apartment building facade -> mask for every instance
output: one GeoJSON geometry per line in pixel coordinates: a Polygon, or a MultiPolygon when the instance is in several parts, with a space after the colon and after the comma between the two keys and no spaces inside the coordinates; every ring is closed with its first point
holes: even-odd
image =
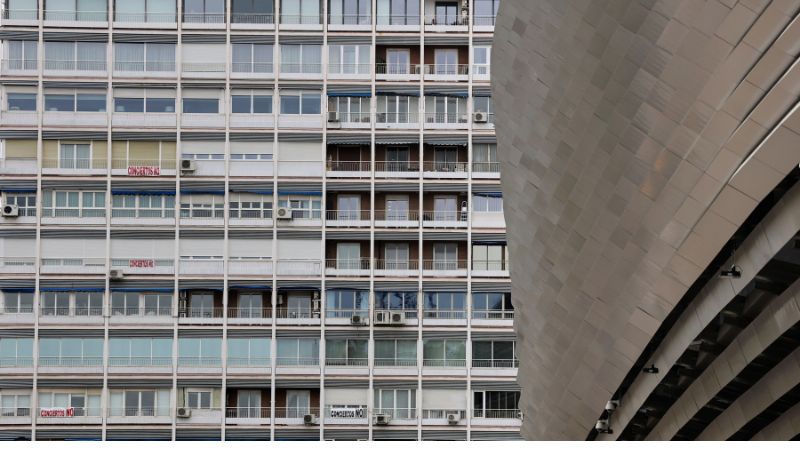
{"type": "Polygon", "coordinates": [[[423,0],[6,0],[0,32],[4,50],[0,81],[0,188],[3,211],[0,228],[0,440],[495,440],[518,439],[521,422],[510,281],[490,88],[490,51],[498,0],[441,1],[423,0]]]}

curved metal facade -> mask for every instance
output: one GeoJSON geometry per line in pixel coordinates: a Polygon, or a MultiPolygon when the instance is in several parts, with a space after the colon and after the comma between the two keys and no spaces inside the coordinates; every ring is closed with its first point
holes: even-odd
{"type": "Polygon", "coordinates": [[[527,439],[585,439],[609,400],[623,393],[620,406],[609,419],[615,433],[602,438],[664,439],[789,438],[786,424],[796,423],[797,350],[796,318],[784,312],[799,310],[795,281],[800,274],[797,238],[800,227],[800,188],[795,187],[800,145],[800,69],[796,63],[800,46],[800,0],[503,0],[493,48],[493,89],[514,288],[524,435],[527,439]],[[743,271],[741,279],[702,278],[709,269],[718,273],[720,258],[732,244],[738,248],[736,263],[743,271]],[[782,320],[782,330],[753,348],[752,336],[782,320]],[[641,355],[661,369],[658,374],[640,373],[641,355]],[[708,375],[726,360],[727,377],[708,375]],[[747,380],[734,391],[723,380],[747,380]],[[766,307],[775,301],[784,301],[786,310],[766,307]]]}

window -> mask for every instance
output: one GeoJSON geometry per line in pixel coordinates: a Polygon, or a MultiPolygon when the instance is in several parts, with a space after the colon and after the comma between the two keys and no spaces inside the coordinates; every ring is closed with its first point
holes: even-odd
{"type": "Polygon", "coordinates": [[[232,71],[235,73],[273,73],[273,45],[266,44],[232,43],[232,71]]]}
{"type": "MultiPolygon", "coordinates": [[[[477,46],[473,48],[473,62],[474,66],[473,75],[481,75],[488,76],[490,72],[491,52],[491,47],[477,46]]],[[[478,19],[476,17],[476,25],[478,19]]]]}
{"type": "Polygon", "coordinates": [[[508,252],[505,244],[473,244],[473,270],[495,271],[500,270],[508,270],[508,252]]]}
{"type": "Polygon", "coordinates": [[[179,338],[178,347],[178,365],[196,367],[219,367],[221,364],[221,338],[179,338]]]}
{"type": "Polygon", "coordinates": [[[321,15],[320,14],[321,9],[320,0],[281,0],[281,24],[320,24],[321,15]]]}
{"type": "Polygon", "coordinates": [[[37,107],[37,94],[33,93],[7,93],[7,111],[36,111],[37,107]]]}
{"type": "Polygon", "coordinates": [[[458,62],[458,49],[435,49],[434,52],[435,64],[433,73],[437,75],[453,75],[462,74],[458,62]]]}
{"type": "Polygon", "coordinates": [[[192,389],[186,391],[186,407],[193,409],[211,409],[211,404],[212,390],[202,390],[192,389]]]}
{"type": "Polygon", "coordinates": [[[498,193],[496,194],[482,193],[473,195],[473,211],[478,213],[483,212],[495,213],[499,212],[503,212],[503,207],[502,194],[498,193]]]}
{"type": "Polygon", "coordinates": [[[338,112],[339,121],[343,123],[364,123],[368,124],[370,121],[370,97],[355,97],[331,96],[328,100],[328,112],[338,112]]]}
{"type": "Polygon", "coordinates": [[[321,198],[317,196],[290,196],[288,197],[283,197],[279,199],[278,206],[284,208],[290,208],[292,211],[292,219],[321,219],[321,198]]]}
{"type": "MultiPolygon", "coordinates": [[[[164,294],[133,292],[113,292],[111,295],[111,316],[167,316],[171,315],[172,294],[164,294]]],[[[117,265],[116,261],[112,261],[112,265],[117,265]]],[[[127,263],[126,260],[121,261],[127,263]]]]}
{"type": "Polygon", "coordinates": [[[34,292],[17,292],[3,291],[3,314],[29,314],[33,312],[33,300],[34,292]]]}
{"type": "Polygon", "coordinates": [[[96,366],[101,366],[103,363],[103,338],[41,338],[39,342],[39,366],[46,366],[79,367],[96,366]]]}
{"type": "Polygon", "coordinates": [[[496,391],[475,391],[473,394],[473,417],[477,418],[498,419],[514,419],[518,418],[518,405],[520,397],[520,392],[496,391]]]}
{"type": "Polygon", "coordinates": [[[331,366],[366,366],[368,358],[368,340],[364,339],[328,339],[326,342],[326,365],[331,366]]]}
{"type": "Polygon", "coordinates": [[[115,66],[115,70],[119,71],[140,72],[175,72],[175,59],[176,45],[168,43],[114,43],[115,66]]]}
{"type": "Polygon", "coordinates": [[[326,294],[326,316],[330,318],[348,318],[355,314],[365,314],[368,312],[369,300],[369,292],[357,290],[328,290],[326,294]]]}
{"type": "Polygon", "coordinates": [[[473,341],[472,346],[472,361],[473,367],[510,368],[514,368],[518,366],[518,362],[516,358],[515,347],[515,341],[473,341]]]}
{"type": "Polygon", "coordinates": [[[149,390],[131,389],[129,390],[111,390],[109,400],[110,409],[109,416],[123,416],[132,417],[141,416],[145,417],[154,416],[169,416],[170,400],[170,389],[149,390]]]}
{"type": "Polygon", "coordinates": [[[7,14],[7,19],[14,20],[36,20],[38,17],[38,0],[8,0],[6,12],[7,14]]]}
{"type": "Polygon", "coordinates": [[[462,292],[426,292],[424,295],[424,317],[428,318],[451,319],[464,319],[466,316],[466,293],[462,292]]]}
{"type": "Polygon", "coordinates": [[[319,340],[314,338],[278,338],[277,347],[277,364],[280,366],[315,366],[319,364],[319,340]]]}
{"type": "Polygon", "coordinates": [[[328,70],[330,74],[370,74],[371,70],[371,46],[367,45],[345,45],[329,44],[329,53],[328,70]]]}
{"type": "Polygon", "coordinates": [[[66,21],[103,21],[107,20],[107,0],[45,0],[45,20],[66,21]]]}
{"type": "Polygon", "coordinates": [[[76,94],[59,94],[45,93],[45,111],[51,112],[55,111],[78,112],[106,112],[106,99],[105,94],[75,93],[76,94]]]}
{"type": "Polygon", "coordinates": [[[229,205],[230,214],[230,218],[245,219],[267,219],[272,218],[272,214],[273,204],[271,196],[264,196],[256,194],[239,194],[231,193],[231,201],[229,205]]]}
{"type": "Polygon", "coordinates": [[[59,148],[59,168],[66,169],[87,169],[91,167],[92,157],[90,144],[66,144],[62,143],[59,148]]]}
{"type": "Polygon", "coordinates": [[[112,195],[112,217],[145,218],[170,218],[174,217],[174,206],[175,199],[174,195],[156,195],[141,194],[137,195],[112,195]]]}
{"type": "Polygon", "coordinates": [[[494,123],[494,109],[492,99],[492,97],[488,96],[479,96],[474,98],[474,112],[481,112],[486,113],[488,119],[488,123],[494,123]]]}
{"type": "Polygon", "coordinates": [[[495,19],[499,8],[500,0],[474,0],[474,24],[477,26],[493,26],[495,23],[495,19]]]}
{"type": "Polygon", "coordinates": [[[232,0],[232,15],[231,19],[232,23],[270,24],[274,23],[274,9],[273,0],[232,0]]]}
{"type": "Polygon", "coordinates": [[[41,303],[40,312],[42,316],[101,316],[103,312],[103,292],[63,292],[43,292],[41,295],[41,303]]]}
{"type": "Polygon", "coordinates": [[[417,340],[383,340],[377,339],[374,344],[375,346],[375,366],[412,367],[417,367],[417,340]]]}
{"type": "Polygon", "coordinates": [[[473,305],[472,309],[473,319],[513,319],[513,313],[514,309],[511,300],[511,293],[472,293],[473,305]]]}
{"type": "Polygon", "coordinates": [[[170,315],[172,310],[172,294],[143,294],[144,314],[147,316],[170,315]]]}
{"type": "Polygon", "coordinates": [[[45,53],[45,69],[51,70],[84,71],[106,71],[106,43],[86,42],[65,42],[47,41],[44,43],[45,53]]]}
{"type": "Polygon", "coordinates": [[[121,22],[172,23],[176,23],[176,2],[173,0],[115,0],[115,21],[121,22]]]}
{"type": "Polygon", "coordinates": [[[15,194],[7,193],[5,197],[5,205],[16,205],[19,209],[19,217],[36,217],[36,195],[24,193],[15,194]]]}
{"type": "Polygon", "coordinates": [[[329,23],[340,25],[369,25],[371,22],[371,0],[329,0],[329,23]]]}
{"type": "Polygon", "coordinates": [[[38,397],[39,407],[43,409],[56,408],[72,408],[74,417],[101,417],[101,395],[97,389],[94,390],[82,390],[65,392],[63,391],[40,391],[38,397]]]}
{"type": "Polygon", "coordinates": [[[321,74],[321,46],[314,44],[283,44],[281,47],[281,72],[288,74],[321,74]]]}
{"type": "Polygon", "coordinates": [[[73,191],[45,191],[43,194],[43,202],[42,209],[44,217],[105,217],[105,192],[73,191]]]}
{"type": "MultiPolygon", "coordinates": [[[[6,61],[9,70],[36,70],[38,66],[38,41],[8,41],[8,60],[6,61]]],[[[35,15],[38,8],[34,7],[33,12],[35,15]]]]}
{"type": "Polygon", "coordinates": [[[190,195],[182,195],[181,200],[181,218],[224,218],[224,195],[218,195],[188,194],[190,195]]]}
{"type": "Polygon", "coordinates": [[[383,123],[400,124],[417,123],[418,98],[413,96],[391,95],[380,95],[377,100],[377,123],[383,123]]]}
{"type": "Polygon", "coordinates": [[[119,366],[136,367],[140,366],[151,367],[168,367],[172,365],[172,354],[173,338],[119,338],[111,337],[109,340],[109,365],[114,366],[119,366]]]}
{"type": "Polygon", "coordinates": [[[302,91],[300,92],[285,92],[281,94],[281,114],[294,115],[316,115],[321,114],[321,97],[319,91],[302,91]]]}
{"type": "Polygon", "coordinates": [[[447,123],[454,124],[467,122],[467,105],[466,98],[453,96],[429,95],[425,97],[426,119],[426,123],[447,123]]]}
{"type": "Polygon", "coordinates": [[[411,74],[410,65],[410,49],[387,49],[386,54],[386,64],[385,73],[394,75],[403,74],[411,74]]]}
{"type": "Polygon", "coordinates": [[[272,94],[262,91],[253,91],[247,92],[237,91],[231,95],[231,112],[234,114],[272,114],[273,111],[272,106],[273,103],[272,94]]]}
{"type": "Polygon", "coordinates": [[[183,14],[184,18],[184,22],[191,23],[225,23],[225,0],[184,0],[183,14]]]}
{"type": "Polygon", "coordinates": [[[32,365],[33,345],[33,338],[0,338],[0,367],[29,367],[32,365]]]}
{"type": "Polygon", "coordinates": [[[375,310],[394,310],[405,311],[408,318],[417,318],[417,292],[375,292],[375,310]]]}
{"type": "MultiPolygon", "coordinates": [[[[412,265],[409,259],[409,244],[401,242],[397,243],[390,242],[384,245],[385,256],[384,267],[385,270],[407,270],[417,267],[412,265]]],[[[397,217],[393,215],[392,217],[397,217]]]]}
{"type": "Polygon", "coordinates": [[[0,416],[5,417],[29,417],[31,408],[30,394],[13,394],[1,391],[0,392],[0,416]]]}
{"type": "MultiPolygon", "coordinates": [[[[270,338],[262,337],[257,338],[228,338],[227,361],[228,365],[234,367],[270,367],[270,338]]],[[[240,304],[242,299],[240,298],[240,304]]]]}
{"type": "MultiPolygon", "coordinates": [[[[432,270],[455,270],[459,269],[458,256],[458,247],[457,243],[446,243],[436,242],[433,247],[433,253],[432,270]]],[[[434,213],[435,219],[440,220],[441,215],[438,218],[436,213],[434,213]]]]}
{"type": "Polygon", "coordinates": [[[219,114],[219,98],[183,98],[183,113],[204,114],[219,114]]]}
{"type": "Polygon", "coordinates": [[[464,367],[466,359],[466,344],[464,339],[446,339],[442,340],[430,339],[423,342],[423,360],[425,366],[434,367],[464,367]]]}
{"type": "Polygon", "coordinates": [[[436,25],[456,25],[460,24],[459,19],[458,2],[454,1],[437,1],[434,6],[434,18],[425,21],[429,23],[436,25]]]}
{"type": "Polygon", "coordinates": [[[419,25],[420,21],[420,2],[417,0],[377,0],[377,16],[379,25],[419,25]]]}
{"type": "Polygon", "coordinates": [[[499,162],[497,156],[497,148],[496,144],[473,144],[473,172],[479,172],[494,173],[499,172],[499,162]]]}
{"type": "Polygon", "coordinates": [[[401,419],[412,419],[416,418],[416,390],[412,389],[375,389],[375,393],[374,397],[376,413],[385,414],[389,414],[392,418],[401,419]]]}

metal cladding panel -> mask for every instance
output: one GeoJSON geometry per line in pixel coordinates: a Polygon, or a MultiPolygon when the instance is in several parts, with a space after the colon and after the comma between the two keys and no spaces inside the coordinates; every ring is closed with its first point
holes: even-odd
{"type": "Polygon", "coordinates": [[[210,379],[188,378],[177,378],[177,387],[217,387],[221,386],[221,379],[219,378],[210,379]]]}
{"type": "Polygon", "coordinates": [[[30,427],[26,428],[8,428],[0,429],[0,441],[31,441],[32,433],[30,427]]]}
{"type": "Polygon", "coordinates": [[[269,428],[244,428],[246,429],[228,427],[225,432],[225,441],[269,441],[271,437],[269,428]]]}
{"type": "Polygon", "coordinates": [[[39,378],[36,385],[40,388],[64,387],[77,388],[98,388],[103,387],[103,379],[99,378],[95,379],[83,378],[78,379],[68,378],[51,379],[47,378],[39,378]]]}
{"type": "Polygon", "coordinates": [[[379,428],[377,427],[373,429],[373,440],[418,440],[418,431],[415,429],[409,429],[403,430],[388,428],[379,428]]]}
{"type": "Polygon", "coordinates": [[[512,289],[511,283],[507,282],[472,282],[472,292],[481,293],[510,293],[512,289]]]}
{"type": "Polygon", "coordinates": [[[524,440],[520,432],[512,431],[472,431],[471,434],[470,439],[474,441],[513,441],[524,440]]]}
{"type": "Polygon", "coordinates": [[[102,430],[99,428],[94,429],[88,428],[84,428],[70,427],[72,428],[59,429],[41,428],[37,428],[36,435],[36,441],[47,440],[100,440],[102,437],[102,430]]]}
{"type": "Polygon", "coordinates": [[[33,379],[17,378],[4,378],[0,380],[0,389],[21,389],[32,388],[33,384],[33,379]]]}
{"type": "Polygon", "coordinates": [[[17,338],[34,337],[34,332],[33,328],[2,328],[0,331],[0,338],[17,338]]]}
{"type": "Polygon", "coordinates": [[[433,441],[467,441],[467,430],[449,429],[445,429],[443,430],[422,430],[422,440],[433,441]]]}
{"type": "Polygon", "coordinates": [[[369,435],[368,429],[333,429],[326,427],[323,432],[324,432],[324,440],[347,441],[354,441],[367,440],[369,435]]]}
{"type": "Polygon", "coordinates": [[[140,427],[132,429],[120,429],[109,427],[106,432],[106,441],[170,441],[172,438],[172,430],[168,428],[162,429],[153,428],[151,425],[147,427],[140,427]]]}
{"type": "Polygon", "coordinates": [[[120,388],[143,387],[156,387],[171,388],[173,385],[173,381],[171,377],[169,378],[156,379],[132,378],[108,378],[107,384],[109,388],[120,388]]]}
{"type": "Polygon", "coordinates": [[[275,388],[292,389],[320,389],[320,379],[279,379],[281,378],[275,380],[275,388]]]}
{"type": "Polygon", "coordinates": [[[264,375],[263,378],[252,378],[246,379],[228,378],[226,381],[226,388],[248,388],[269,389],[271,385],[270,379],[268,375],[264,375]]]}
{"type": "Polygon", "coordinates": [[[176,441],[214,441],[221,440],[221,429],[217,428],[176,428],[176,441]]]}
{"type": "Polygon", "coordinates": [[[275,41],[275,36],[271,34],[247,35],[236,34],[232,34],[230,37],[231,43],[242,43],[265,44],[273,44],[275,41]]]}

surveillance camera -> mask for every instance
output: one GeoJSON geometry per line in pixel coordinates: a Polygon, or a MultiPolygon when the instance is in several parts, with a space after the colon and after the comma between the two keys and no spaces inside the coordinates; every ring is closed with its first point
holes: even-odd
{"type": "Polygon", "coordinates": [[[642,369],[643,372],[649,374],[657,374],[659,373],[659,369],[653,364],[652,364],[648,367],[646,367],[642,369]]]}
{"type": "Polygon", "coordinates": [[[610,427],[609,421],[607,420],[598,420],[595,426],[595,430],[599,433],[607,434],[611,434],[614,432],[613,431],[610,427]]]}
{"type": "Polygon", "coordinates": [[[607,402],[605,406],[605,410],[610,413],[616,410],[619,406],[620,402],[617,400],[611,400],[607,402]]]}
{"type": "Polygon", "coordinates": [[[727,270],[722,270],[720,273],[720,278],[728,278],[737,279],[741,278],[742,272],[740,266],[733,265],[727,270]]]}

